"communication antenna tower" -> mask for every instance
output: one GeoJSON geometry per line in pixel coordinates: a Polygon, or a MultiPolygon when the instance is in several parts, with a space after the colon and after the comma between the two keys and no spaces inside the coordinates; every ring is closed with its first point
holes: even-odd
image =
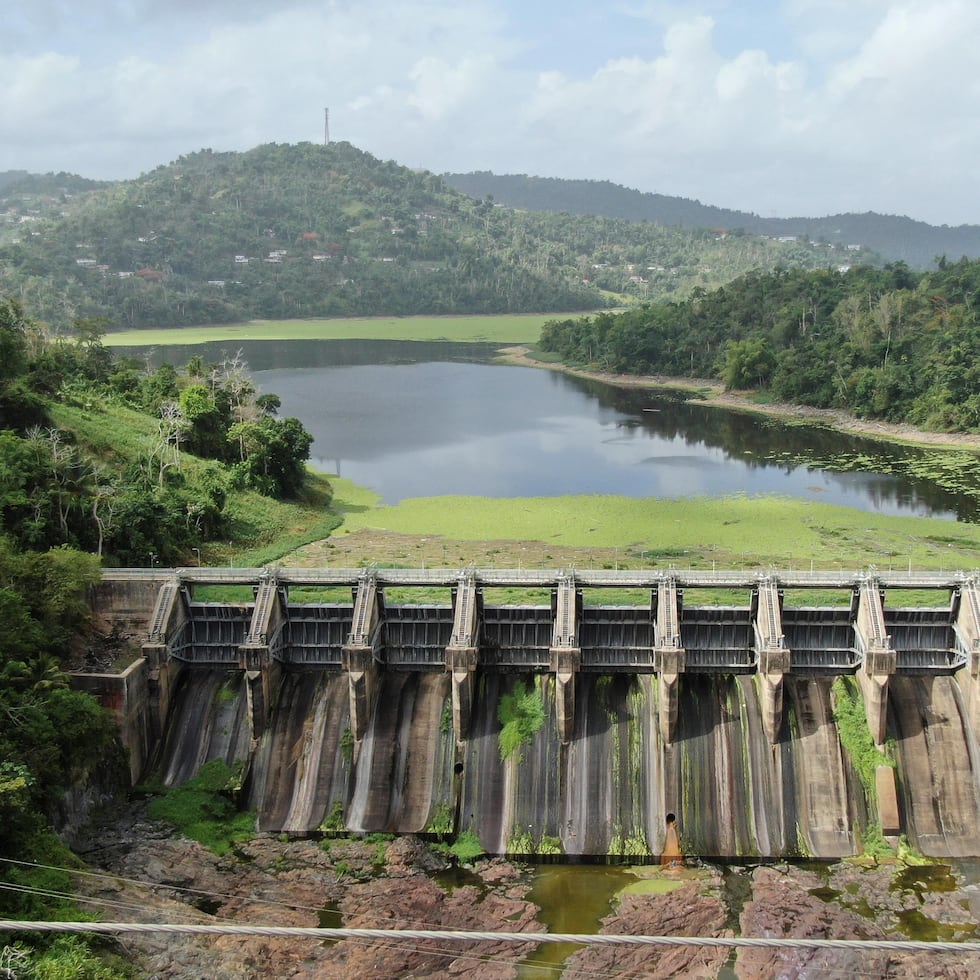
{"type": "Polygon", "coordinates": [[[324,108],[324,145],[326,146],[330,143],[329,126],[329,108],[324,108]]]}

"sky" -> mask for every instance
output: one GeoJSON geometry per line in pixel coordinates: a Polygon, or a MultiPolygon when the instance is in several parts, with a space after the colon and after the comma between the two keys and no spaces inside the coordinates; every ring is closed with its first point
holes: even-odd
{"type": "Polygon", "coordinates": [[[972,0],[434,0],[0,0],[0,170],[66,171],[97,179],[130,179],[199,149],[245,150],[264,143],[323,142],[325,108],[329,107],[331,140],[345,140],[378,157],[440,173],[478,171],[601,180],[771,217],[812,216],[865,211],[904,215],[934,224],[980,223],[980,3],[972,0]]]}

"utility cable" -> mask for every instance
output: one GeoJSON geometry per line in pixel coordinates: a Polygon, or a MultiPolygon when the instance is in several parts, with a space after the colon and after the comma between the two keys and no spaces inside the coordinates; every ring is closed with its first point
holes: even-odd
{"type": "Polygon", "coordinates": [[[692,946],[732,948],[821,949],[980,953],[980,942],[845,939],[670,936],[651,936],[610,934],[521,933],[484,931],[425,930],[401,930],[358,928],[320,928],[314,927],[213,925],[111,922],[62,922],[19,920],[0,920],[0,931],[55,932],[113,934],[151,932],[179,935],[233,935],[275,938],[313,938],[323,940],[350,939],[409,939],[460,942],[510,942],[523,944],[570,943],[585,945],[621,945],[692,946]]]}
{"type": "Polygon", "coordinates": [[[289,903],[268,899],[215,892],[172,884],[129,878],[120,874],[54,866],[0,857],[0,862],[23,867],[55,871],[77,876],[106,881],[112,883],[120,882],[138,887],[153,889],[164,889],[169,891],[211,899],[218,899],[226,901],[244,901],[293,910],[306,911],[316,914],[325,911],[341,913],[341,909],[328,906],[309,906],[297,903],[289,903]]]}
{"type": "MultiPolygon", "coordinates": [[[[78,904],[125,911],[134,914],[142,914],[148,916],[163,914],[167,911],[129,902],[122,902],[94,897],[82,896],[75,893],[46,889],[30,886],[5,883],[0,883],[0,890],[53,899],[78,904]]],[[[204,919],[212,919],[190,906],[190,911],[204,919]]],[[[182,911],[174,908],[173,912],[182,911]]]]}

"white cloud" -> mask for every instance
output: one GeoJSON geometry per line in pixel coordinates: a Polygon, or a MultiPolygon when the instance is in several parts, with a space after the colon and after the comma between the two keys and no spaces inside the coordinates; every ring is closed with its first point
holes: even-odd
{"type": "Polygon", "coordinates": [[[485,56],[471,56],[458,60],[453,65],[440,58],[423,57],[410,70],[409,77],[414,84],[414,89],[407,97],[408,104],[416,109],[427,121],[441,121],[475,97],[485,88],[486,82],[492,75],[494,67],[492,59],[485,56]]]}
{"type": "Polygon", "coordinates": [[[22,10],[0,41],[0,169],[70,170],[92,176],[131,176],[203,146],[243,150],[258,143],[320,139],[323,106],[331,107],[331,133],[378,155],[439,171],[484,169],[611,180],[761,213],[810,214],[869,209],[906,213],[932,221],[980,221],[973,188],[973,162],[980,153],[976,51],[980,42],[980,6],[969,0],[767,0],[751,10],[729,0],[606,6],[603,19],[577,0],[530,9],[514,0],[456,3],[445,0],[286,0],[274,6],[257,0],[161,3],[137,0],[79,4],[51,0],[22,10]],[[562,66],[528,61],[555,54],[547,39],[556,23],[562,24],[562,66]]]}

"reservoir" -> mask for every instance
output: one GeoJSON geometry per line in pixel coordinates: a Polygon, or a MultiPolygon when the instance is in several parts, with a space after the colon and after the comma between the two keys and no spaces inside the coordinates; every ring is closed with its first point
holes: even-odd
{"type": "MultiPolygon", "coordinates": [[[[492,345],[374,341],[264,341],[239,345],[260,390],[275,393],[282,399],[281,415],[298,417],[314,437],[311,462],[325,472],[338,474],[377,492],[384,502],[449,494],[507,497],[612,494],[642,498],[773,494],[847,506],[876,513],[976,521],[980,465],[977,455],[957,451],[903,446],[684,401],[668,391],[621,389],[551,371],[493,363],[492,345]]],[[[240,349],[211,344],[139,352],[153,363],[185,364],[194,355],[216,364],[240,349]]]]}

